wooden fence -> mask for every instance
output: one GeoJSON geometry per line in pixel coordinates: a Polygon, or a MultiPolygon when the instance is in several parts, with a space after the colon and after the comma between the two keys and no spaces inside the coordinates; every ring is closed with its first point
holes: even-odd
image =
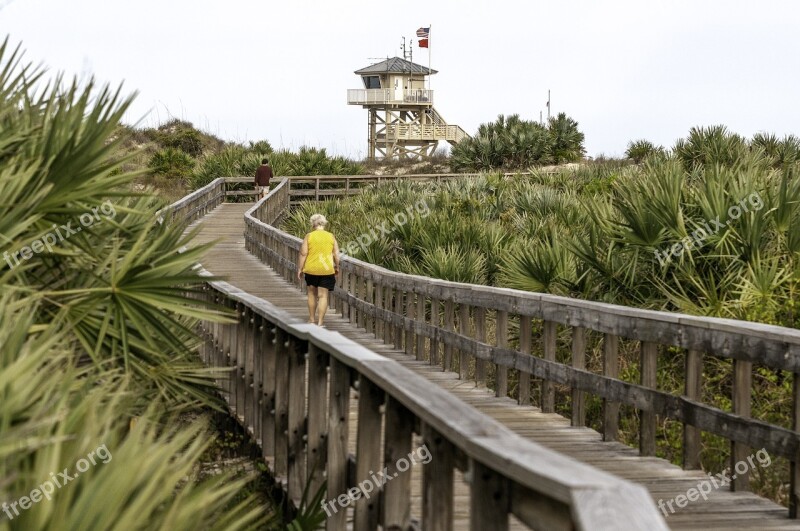
{"type": "MultiPolygon", "coordinates": [[[[571,388],[571,421],[574,426],[585,426],[587,392],[602,399],[602,433],[606,441],[617,439],[621,403],[638,410],[640,422],[639,445],[642,456],[655,455],[657,416],[683,423],[683,467],[699,468],[702,431],[726,438],[731,444],[731,469],[757,448],[790,461],[790,517],[797,518],[800,483],[800,433],[800,331],[755,323],[646,310],[530,292],[450,282],[394,272],[345,256],[332,304],[352,322],[412,355],[485,384],[492,368],[497,396],[508,396],[509,371],[516,371],[519,403],[529,404],[531,378],[540,381],[540,408],[545,412],[555,412],[555,385],[571,388]],[[750,418],[753,364],[789,372],[793,377],[792,427],[784,427],[750,418]],[[704,356],[732,360],[732,412],[701,402],[704,356]],[[667,348],[679,349],[685,364],[684,393],[677,395],[657,389],[657,364],[667,348]],[[630,383],[619,378],[619,355],[621,341],[637,342],[639,383],[630,383]],[[601,375],[586,370],[588,333],[603,336],[603,369],[601,375]],[[571,361],[562,364],[556,360],[559,328],[568,330],[571,361]],[[520,337],[516,350],[508,346],[512,321],[520,337]],[[534,324],[538,345],[534,348],[534,324]]],[[[245,214],[247,248],[286,279],[297,284],[295,264],[301,240],[274,227],[291,205],[290,181],[284,180],[263,200],[245,214]]],[[[731,484],[732,490],[747,490],[750,473],[738,474],[731,484]]]]}

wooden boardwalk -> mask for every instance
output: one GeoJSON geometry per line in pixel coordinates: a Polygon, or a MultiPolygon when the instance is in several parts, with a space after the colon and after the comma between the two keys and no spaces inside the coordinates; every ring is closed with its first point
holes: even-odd
{"type": "MultiPolygon", "coordinates": [[[[417,360],[375,338],[373,334],[357,328],[330,309],[325,326],[387,357],[393,359],[508,427],[522,436],[570,457],[646,487],[656,502],[673,500],[709,478],[700,471],[686,471],[662,459],[651,457],[640,457],[637,450],[616,442],[603,442],[599,433],[589,428],[571,427],[570,421],[556,414],[544,414],[537,407],[519,405],[512,399],[495,397],[492,391],[461,379],[457,375],[417,360]]],[[[203,260],[204,267],[213,274],[221,276],[240,289],[264,299],[303,320],[307,319],[306,296],[245,250],[243,214],[252,204],[221,204],[200,221],[201,229],[197,242],[219,241],[203,260]]],[[[671,529],[721,530],[740,529],[800,530],[800,522],[788,519],[786,508],[747,492],[731,492],[723,487],[710,491],[707,500],[699,499],[682,508],[675,507],[674,515],[668,512],[666,522],[671,529]]],[[[468,491],[456,470],[455,507],[455,529],[468,528],[468,491]]],[[[419,467],[414,467],[412,478],[413,491],[412,512],[418,517],[421,511],[420,491],[421,477],[419,467]]],[[[355,407],[351,412],[351,444],[355,444],[355,407]]],[[[522,528],[520,524],[512,519],[512,528],[522,528]]],[[[622,520],[618,529],[629,529],[622,520]]]]}

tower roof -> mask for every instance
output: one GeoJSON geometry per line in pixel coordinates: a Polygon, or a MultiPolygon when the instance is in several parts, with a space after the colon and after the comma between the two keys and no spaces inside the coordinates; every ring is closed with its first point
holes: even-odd
{"type": "Polygon", "coordinates": [[[433,74],[437,74],[437,70],[430,69],[426,67],[398,57],[393,57],[353,72],[358,75],[372,74],[393,73],[433,74]]]}

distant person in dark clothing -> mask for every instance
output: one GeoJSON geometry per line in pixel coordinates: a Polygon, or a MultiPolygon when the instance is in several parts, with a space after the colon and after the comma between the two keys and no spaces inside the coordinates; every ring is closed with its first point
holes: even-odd
{"type": "Polygon", "coordinates": [[[268,159],[264,158],[261,165],[257,169],[255,176],[255,186],[258,198],[259,199],[263,198],[268,193],[270,180],[273,176],[273,172],[271,167],[268,163],[268,159]]]}

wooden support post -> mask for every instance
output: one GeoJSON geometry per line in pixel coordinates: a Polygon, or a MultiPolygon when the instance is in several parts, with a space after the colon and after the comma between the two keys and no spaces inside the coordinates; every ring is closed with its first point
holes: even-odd
{"type": "Polygon", "coordinates": [[[454,451],[452,445],[442,436],[429,426],[424,424],[422,430],[423,441],[431,456],[430,462],[423,466],[422,519],[422,528],[428,531],[452,531],[454,510],[453,506],[454,484],[453,480],[454,468],[454,451]]]}
{"type": "Polygon", "coordinates": [[[327,450],[327,371],[329,356],[326,352],[309,343],[308,370],[308,431],[307,468],[310,478],[309,492],[313,494],[317,492],[324,482],[324,467],[326,462],[327,450]]]}
{"type": "MultiPolygon", "coordinates": [[[[750,418],[751,412],[752,366],[751,362],[734,359],[733,364],[734,374],[732,396],[733,413],[744,418],[750,418]]],[[[732,491],[750,491],[750,464],[746,461],[750,454],[750,448],[732,440],[730,461],[731,479],[730,487],[732,491]]]]}
{"type": "MultiPolygon", "coordinates": [[[[686,352],[685,371],[685,394],[687,398],[697,401],[701,401],[703,365],[702,352],[695,350],[690,350],[686,352]]],[[[701,430],[689,424],[683,423],[683,469],[700,469],[701,465],[700,459],[701,445],[701,430]]]]}
{"type": "MultiPolygon", "coordinates": [[[[367,303],[374,304],[374,297],[375,291],[373,287],[373,282],[371,279],[367,279],[366,284],[366,289],[365,298],[367,303]]],[[[367,333],[375,334],[375,327],[377,319],[374,317],[368,315],[365,320],[365,328],[367,333]]]]}
{"type": "MultiPolygon", "coordinates": [[[[474,318],[475,330],[475,337],[478,342],[482,343],[486,343],[486,309],[480,306],[475,308],[474,318]]],[[[487,368],[487,361],[482,359],[476,359],[475,379],[478,386],[486,386],[487,368]]]]}
{"type": "MultiPolygon", "coordinates": [[[[508,312],[500,310],[496,310],[496,345],[501,348],[506,348],[508,345],[508,312]]],[[[495,364],[496,384],[496,396],[501,397],[508,397],[508,366],[495,364]]]]}
{"type": "MultiPolygon", "coordinates": [[[[330,361],[330,379],[328,443],[327,472],[327,500],[333,500],[346,493],[348,489],[348,469],[349,465],[348,454],[349,416],[350,389],[351,381],[349,368],[331,356],[330,361]]],[[[347,511],[334,503],[327,518],[326,527],[327,531],[340,531],[346,529],[347,519],[347,511]]]]}
{"type": "Polygon", "coordinates": [[[242,339],[242,347],[245,357],[244,385],[245,395],[244,409],[246,430],[250,433],[251,436],[257,437],[256,426],[257,423],[255,419],[257,415],[258,409],[254,407],[255,388],[254,383],[255,364],[253,339],[254,335],[255,314],[248,308],[245,313],[244,319],[245,323],[245,333],[242,339]]]}
{"type": "MultiPolygon", "coordinates": [[[[470,306],[462,302],[459,305],[459,334],[465,337],[470,337],[470,306]]],[[[467,352],[460,349],[459,352],[459,379],[467,379],[469,372],[469,358],[467,352]]]]}
{"type": "MultiPolygon", "coordinates": [[[[422,293],[418,293],[417,297],[416,320],[425,323],[426,311],[426,296],[422,293]]],[[[416,339],[416,360],[425,360],[425,347],[426,339],[423,334],[417,334],[416,339]]]]}
{"type": "Polygon", "coordinates": [[[287,355],[289,363],[288,402],[288,488],[289,498],[297,504],[301,501],[304,488],[307,477],[305,463],[305,447],[306,403],[305,386],[307,343],[292,336],[289,340],[287,355]]]}
{"type": "MultiPolygon", "coordinates": [[[[436,298],[431,298],[431,302],[430,325],[438,329],[440,325],[439,316],[440,300],[436,298]]],[[[440,364],[439,351],[439,341],[431,337],[430,344],[430,364],[438,366],[440,364]]]]}
{"type": "MultiPolygon", "coordinates": [[[[405,317],[413,321],[415,319],[416,309],[415,293],[412,291],[407,291],[405,299],[405,317]]],[[[416,343],[416,338],[413,330],[407,329],[405,332],[404,350],[407,356],[413,355],[416,343]]]]}
{"type": "Polygon", "coordinates": [[[253,320],[251,340],[252,342],[251,346],[253,354],[253,381],[252,406],[254,427],[254,437],[263,449],[262,430],[263,392],[263,378],[264,350],[262,345],[262,341],[264,336],[265,320],[259,314],[253,313],[253,320]]]}
{"type": "Polygon", "coordinates": [[[383,505],[383,529],[395,529],[402,530],[409,529],[411,522],[411,470],[398,468],[397,464],[399,460],[404,459],[408,463],[407,457],[411,451],[412,438],[414,425],[414,417],[405,407],[391,397],[387,397],[385,420],[385,434],[384,465],[388,470],[388,477],[394,479],[384,484],[383,505]]]}
{"type": "Polygon", "coordinates": [[[470,466],[472,478],[470,488],[470,531],[505,531],[509,530],[510,490],[507,479],[475,460],[470,460],[470,466]]]}
{"type": "MultiPolygon", "coordinates": [[[[543,326],[543,346],[544,360],[554,362],[556,358],[557,338],[557,323],[552,321],[544,321],[543,326]]],[[[553,382],[546,380],[542,380],[542,413],[555,413],[555,388],[553,382]]]]}
{"type": "Polygon", "coordinates": [[[283,330],[279,328],[276,335],[277,340],[275,378],[276,382],[275,393],[275,473],[278,478],[286,479],[288,470],[289,448],[289,441],[288,437],[289,423],[288,411],[289,407],[289,358],[288,351],[289,347],[288,334],[283,330]]]}
{"type": "Polygon", "coordinates": [[[261,333],[262,349],[262,381],[261,432],[263,456],[267,458],[275,458],[275,431],[276,427],[275,412],[276,402],[275,398],[276,380],[276,372],[278,352],[277,343],[277,328],[267,321],[263,321],[263,329],[261,333]]]}
{"type": "MultiPolygon", "coordinates": [[[[383,302],[383,308],[389,310],[393,307],[393,292],[392,288],[388,286],[384,286],[383,293],[384,297],[383,302]]],[[[384,332],[384,343],[389,344],[393,343],[394,338],[393,329],[388,321],[384,320],[382,324],[384,332]]]]}
{"type": "MultiPolygon", "coordinates": [[[[444,326],[446,331],[452,332],[455,330],[454,315],[454,303],[452,299],[449,298],[444,301],[444,326]]],[[[444,362],[443,371],[453,371],[453,353],[454,349],[452,345],[445,343],[444,348],[444,362]]]]}
{"type": "MultiPolygon", "coordinates": [[[[404,294],[403,290],[398,288],[394,292],[394,304],[393,313],[402,317],[404,304],[404,294]]],[[[400,351],[403,347],[404,330],[401,325],[397,324],[393,325],[394,330],[394,348],[400,351]]]]}
{"type": "MultiPolygon", "coordinates": [[[[381,470],[381,433],[382,419],[380,407],[384,401],[384,392],[365,377],[359,376],[358,423],[356,461],[356,483],[374,483],[370,476],[375,472],[381,470]]],[[[379,518],[379,497],[377,492],[368,499],[364,494],[355,502],[355,518],[354,527],[355,531],[371,531],[377,529],[379,518]]]]}
{"type": "MultiPolygon", "coordinates": [[[[520,322],[519,333],[519,352],[523,355],[530,356],[532,345],[532,322],[529,316],[519,315],[520,322]]],[[[521,405],[529,405],[530,401],[530,373],[520,371],[518,381],[518,403],[521,405]]]]}
{"type": "MultiPolygon", "coordinates": [[[[365,282],[363,278],[358,275],[356,279],[357,295],[355,295],[363,300],[365,297],[365,282]]],[[[366,319],[365,311],[360,311],[360,309],[357,313],[357,328],[365,328],[365,317],[366,319]]]]}
{"type": "MultiPolygon", "coordinates": [[[[645,387],[652,388],[657,388],[657,370],[658,344],[650,342],[642,342],[640,353],[640,384],[645,387]]],[[[655,449],[656,415],[651,411],[640,410],[640,454],[644,456],[655,456],[655,449]]]]}
{"type": "MultiPolygon", "coordinates": [[[[618,379],[619,375],[619,363],[618,356],[619,338],[615,334],[604,334],[603,351],[603,372],[606,377],[618,379]]],[[[603,441],[616,441],[618,437],[619,417],[620,402],[610,401],[604,398],[602,402],[603,406],[603,441]]]]}
{"type": "MultiPolygon", "coordinates": [[[[572,366],[576,369],[585,369],[586,349],[586,330],[582,327],[573,327],[572,332],[572,366]]],[[[584,427],[586,423],[585,392],[581,390],[573,388],[571,392],[572,406],[571,425],[575,427],[584,427]]]]}

